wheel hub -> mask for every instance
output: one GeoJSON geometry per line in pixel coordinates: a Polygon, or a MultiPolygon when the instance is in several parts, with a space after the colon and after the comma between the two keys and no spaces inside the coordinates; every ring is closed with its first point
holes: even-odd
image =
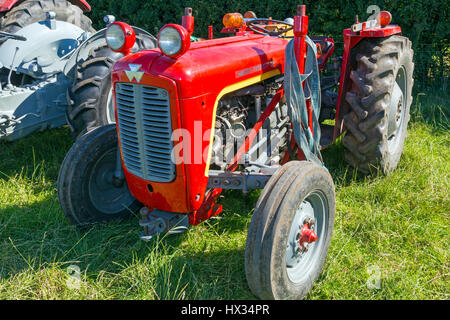
{"type": "Polygon", "coordinates": [[[406,102],[405,98],[406,92],[406,73],[404,68],[400,68],[396,78],[392,92],[391,97],[388,122],[388,149],[390,153],[395,153],[401,141],[401,137],[406,116],[406,102]]]}
{"type": "Polygon", "coordinates": [[[388,136],[391,137],[396,134],[397,129],[401,126],[402,113],[403,109],[403,94],[399,85],[395,82],[392,93],[390,105],[389,119],[388,132],[388,136]]]}
{"type": "Polygon", "coordinates": [[[114,214],[121,211],[130,204],[134,202],[134,199],[129,192],[126,184],[125,183],[119,186],[114,183],[115,160],[116,150],[112,150],[97,161],[92,171],[93,174],[89,180],[89,195],[93,204],[96,208],[98,210],[106,214],[114,214]]]}
{"type": "Polygon", "coordinates": [[[297,236],[299,244],[298,251],[298,252],[302,253],[307,252],[309,248],[309,244],[310,244],[317,241],[318,237],[313,228],[315,223],[315,222],[314,218],[306,218],[303,223],[303,228],[302,226],[297,236]]]}
{"type": "Polygon", "coordinates": [[[317,259],[319,257],[324,245],[324,241],[327,228],[326,221],[327,212],[326,207],[326,201],[322,193],[315,191],[308,196],[299,206],[292,221],[288,238],[286,249],[286,269],[289,279],[296,283],[301,281],[318,262],[317,259]]]}

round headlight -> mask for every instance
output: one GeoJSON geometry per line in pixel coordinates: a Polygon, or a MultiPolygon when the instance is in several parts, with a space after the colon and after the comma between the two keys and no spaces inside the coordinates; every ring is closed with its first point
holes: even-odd
{"type": "Polygon", "coordinates": [[[158,45],[161,51],[166,55],[171,57],[175,57],[180,55],[187,51],[190,45],[190,39],[189,34],[185,28],[179,25],[167,25],[161,29],[158,35],[158,45]]]}
{"type": "Polygon", "coordinates": [[[116,24],[113,24],[107,29],[106,34],[106,40],[109,47],[113,50],[119,50],[122,48],[125,43],[125,35],[124,31],[120,26],[116,24]]]}
{"type": "Polygon", "coordinates": [[[129,54],[131,50],[135,43],[136,39],[135,33],[132,27],[125,23],[121,22],[114,22],[107,27],[106,34],[106,40],[107,44],[112,50],[117,52],[121,52],[125,54],[129,54]]]}

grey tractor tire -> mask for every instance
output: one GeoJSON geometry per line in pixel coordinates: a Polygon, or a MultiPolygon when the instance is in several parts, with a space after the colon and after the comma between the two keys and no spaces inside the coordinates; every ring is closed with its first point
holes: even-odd
{"type": "Polygon", "coordinates": [[[259,198],[249,227],[245,253],[245,269],[247,281],[250,289],[254,295],[262,299],[303,299],[319,276],[324,263],[332,235],[335,211],[335,196],[334,185],[331,177],[325,169],[313,163],[304,161],[291,161],[279,169],[267,183],[259,198]],[[293,283],[288,277],[286,270],[286,263],[285,256],[288,230],[295,214],[294,208],[304,200],[310,192],[319,189],[326,196],[329,215],[327,220],[328,232],[324,241],[325,245],[317,262],[317,266],[309,276],[307,281],[302,283],[293,283]]]}
{"type": "Polygon", "coordinates": [[[88,32],[95,32],[90,19],[84,15],[82,10],[78,7],[65,0],[26,0],[14,7],[0,19],[0,30],[6,32],[15,33],[26,26],[33,23],[46,20],[46,13],[52,11],[56,13],[56,20],[67,22],[75,25],[88,32]]]}
{"type": "Polygon", "coordinates": [[[141,207],[140,203],[133,198],[129,192],[126,180],[120,187],[115,187],[108,181],[108,175],[115,167],[118,144],[116,125],[106,125],[92,131],[76,141],[67,154],[61,166],[58,178],[58,198],[63,211],[70,222],[76,225],[83,226],[126,218],[136,211],[141,207]]]}
{"type": "Polygon", "coordinates": [[[347,130],[343,143],[346,150],[345,158],[348,163],[363,173],[380,172],[387,174],[396,169],[402,154],[407,133],[407,127],[410,117],[410,108],[412,101],[413,74],[414,66],[411,42],[408,38],[397,35],[379,39],[374,38],[362,40],[355,49],[353,70],[350,76],[351,86],[345,97],[345,101],[348,105],[350,112],[344,118],[344,123],[347,130]],[[398,136],[399,142],[393,150],[388,150],[388,126],[390,106],[390,101],[396,79],[400,69],[405,70],[406,86],[404,93],[405,105],[405,114],[401,129],[398,136]]]}
{"type": "MultiPolygon", "coordinates": [[[[112,68],[115,62],[122,58],[124,54],[113,51],[104,43],[99,46],[92,49],[88,57],[85,61],[80,61],[76,67],[76,73],[74,81],[67,94],[69,105],[67,112],[67,120],[71,128],[74,137],[78,138],[88,132],[100,126],[114,122],[113,118],[107,116],[112,105],[108,106],[111,101],[108,101],[108,97],[112,97],[110,94],[112,90],[111,75],[112,68]]],[[[151,49],[156,47],[156,40],[147,36],[137,35],[136,43],[132,51],[134,52],[146,49],[151,49]]]]}

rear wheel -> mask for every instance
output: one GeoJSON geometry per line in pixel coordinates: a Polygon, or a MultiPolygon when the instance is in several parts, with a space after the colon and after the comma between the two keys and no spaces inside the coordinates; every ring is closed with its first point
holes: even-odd
{"type": "Polygon", "coordinates": [[[331,177],[325,169],[313,163],[293,161],[284,166],[273,176],[264,189],[258,202],[249,229],[245,257],[246,276],[250,288],[255,295],[262,299],[302,299],[309,291],[320,274],[326,257],[333,230],[335,210],[335,198],[334,185],[331,177]],[[304,246],[300,246],[301,230],[307,221],[316,222],[310,226],[318,236],[318,241],[304,246]]]}
{"type": "Polygon", "coordinates": [[[67,22],[77,26],[82,29],[89,32],[95,32],[95,29],[93,29],[91,20],[83,14],[83,11],[78,7],[65,0],[27,0],[14,7],[0,19],[0,30],[6,32],[15,33],[26,26],[33,23],[46,20],[46,13],[52,11],[56,13],[56,20],[67,22]]]}
{"type": "Polygon", "coordinates": [[[346,102],[350,108],[351,112],[345,116],[344,121],[347,131],[343,142],[346,149],[345,157],[348,163],[365,173],[378,170],[386,174],[396,169],[402,154],[407,133],[407,128],[410,117],[410,108],[412,101],[413,73],[413,51],[411,47],[411,41],[404,37],[396,35],[385,38],[379,39],[372,38],[363,40],[356,49],[354,70],[350,73],[351,87],[346,94],[346,102]]]}
{"type": "Polygon", "coordinates": [[[140,208],[139,204],[130,193],[126,182],[119,184],[114,181],[114,172],[116,168],[116,162],[118,151],[118,139],[115,125],[108,125],[96,129],[85,135],[74,144],[63,161],[58,178],[58,193],[59,201],[65,214],[72,223],[79,225],[83,225],[101,222],[105,222],[115,219],[125,218],[140,208]]]}

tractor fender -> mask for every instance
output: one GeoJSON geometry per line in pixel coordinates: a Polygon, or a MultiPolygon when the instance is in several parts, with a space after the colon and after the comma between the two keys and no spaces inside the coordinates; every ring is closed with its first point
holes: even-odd
{"type": "Polygon", "coordinates": [[[25,37],[27,41],[21,41],[10,39],[4,42],[0,48],[0,65],[8,69],[12,69],[17,72],[29,75],[34,78],[46,78],[50,75],[64,71],[66,62],[71,54],[79,46],[79,39],[86,35],[86,32],[77,26],[67,22],[52,20],[47,20],[31,24],[19,30],[16,34],[25,37]]]}
{"type": "MultiPolygon", "coordinates": [[[[0,0],[0,13],[10,11],[16,4],[20,2],[20,0],[0,0]]],[[[67,0],[72,4],[77,6],[85,12],[90,12],[91,10],[91,6],[84,0],[67,0]]]]}
{"type": "MultiPolygon", "coordinates": [[[[86,40],[74,51],[66,65],[64,69],[64,74],[68,77],[74,80],[74,74],[73,71],[77,64],[88,59],[91,50],[94,50],[106,42],[105,34],[106,32],[106,27],[91,36],[86,40]]],[[[137,39],[140,35],[155,39],[152,35],[146,31],[140,28],[133,26],[137,39]]]]}
{"type": "Polygon", "coordinates": [[[74,5],[78,6],[79,7],[84,11],[82,12],[90,12],[91,10],[91,6],[86,2],[88,1],[82,0],[67,0],[70,2],[74,5]]]}
{"type": "Polygon", "coordinates": [[[5,12],[10,10],[14,5],[20,1],[21,0],[0,0],[0,12],[5,12]]]}

